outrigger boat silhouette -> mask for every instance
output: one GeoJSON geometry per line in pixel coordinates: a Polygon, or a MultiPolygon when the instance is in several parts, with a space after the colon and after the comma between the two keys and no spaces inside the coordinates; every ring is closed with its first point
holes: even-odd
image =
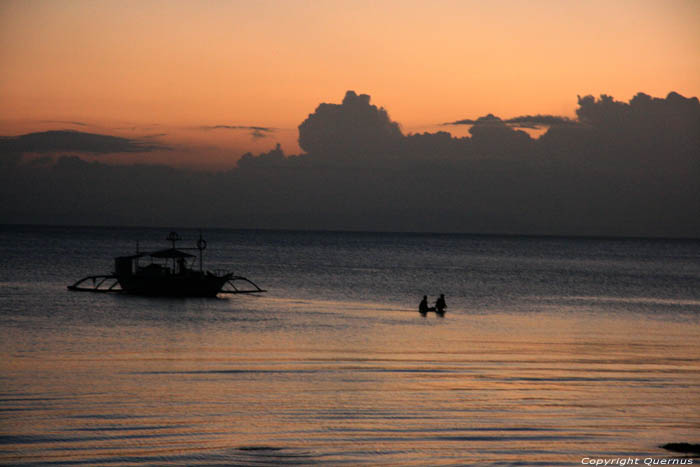
{"type": "Polygon", "coordinates": [[[176,242],[181,240],[177,232],[171,232],[166,239],[172,243],[172,248],[150,252],[139,252],[138,247],[135,255],[115,257],[115,270],[112,274],[87,276],[68,286],[68,290],[92,292],[123,292],[133,294],[159,296],[202,297],[214,297],[219,294],[261,293],[266,291],[247,278],[235,275],[231,272],[217,273],[205,270],[203,264],[203,252],[208,245],[201,235],[194,248],[176,248],[176,242]],[[183,251],[196,249],[199,253],[199,269],[193,269],[192,266],[197,256],[183,251]],[[141,258],[151,258],[147,265],[140,265],[141,258]]]}

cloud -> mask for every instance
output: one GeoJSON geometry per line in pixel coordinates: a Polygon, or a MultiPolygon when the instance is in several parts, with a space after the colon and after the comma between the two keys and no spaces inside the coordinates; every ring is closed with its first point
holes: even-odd
{"type": "Polygon", "coordinates": [[[473,125],[477,121],[473,119],[463,119],[455,121],[451,122],[447,122],[441,124],[444,126],[457,125],[473,125]]]}
{"type": "Polygon", "coordinates": [[[265,153],[243,155],[236,169],[215,174],[155,166],[113,166],[66,157],[54,165],[21,165],[0,172],[0,219],[5,222],[209,226],[296,229],[329,229],[578,235],[666,236],[700,238],[700,183],[700,103],[671,92],[665,99],[639,94],[628,102],[619,102],[608,96],[580,97],[575,124],[539,115],[506,120],[491,114],[472,120],[469,137],[456,138],[446,132],[404,135],[386,111],[370,103],[370,96],[348,92],[341,104],[321,103],[298,128],[302,154],[286,155],[279,146],[265,153]],[[513,126],[525,123],[550,125],[542,137],[535,139],[513,126]]]}
{"type": "Polygon", "coordinates": [[[237,130],[252,130],[266,132],[270,132],[275,131],[275,128],[268,127],[254,126],[227,125],[215,125],[213,126],[204,126],[200,127],[201,129],[208,130],[224,129],[237,130]]]}
{"type": "Polygon", "coordinates": [[[151,124],[135,125],[115,127],[114,130],[123,131],[135,131],[133,132],[153,131],[158,128],[162,128],[162,124],[155,123],[151,124]]]}
{"type": "Polygon", "coordinates": [[[277,144],[275,148],[268,152],[259,154],[257,156],[250,153],[244,154],[238,162],[238,168],[243,171],[251,169],[267,169],[290,168],[296,167],[299,156],[291,156],[287,157],[282,150],[280,144],[277,144]]]}
{"type": "Polygon", "coordinates": [[[312,156],[348,161],[352,160],[369,161],[378,153],[385,153],[402,140],[403,135],[398,124],[391,120],[386,110],[370,104],[370,96],[365,94],[358,95],[353,91],[347,91],[342,104],[321,103],[299,126],[299,146],[312,156]]]}
{"type": "Polygon", "coordinates": [[[271,127],[254,126],[232,125],[214,125],[212,126],[201,126],[200,129],[205,130],[241,130],[248,131],[250,136],[254,139],[260,139],[268,137],[272,133],[278,129],[271,127]]]}
{"type": "MultiPolygon", "coordinates": [[[[511,119],[501,120],[506,124],[522,128],[540,128],[544,126],[561,125],[568,125],[575,124],[578,123],[566,117],[551,115],[539,115],[527,115],[510,118],[511,119]]],[[[442,124],[444,126],[469,125],[474,125],[485,117],[481,117],[480,119],[464,119],[451,122],[447,122],[442,124]]]]}
{"type": "Polygon", "coordinates": [[[532,143],[532,139],[526,132],[519,130],[515,130],[508,125],[505,121],[489,113],[488,115],[477,119],[469,130],[472,142],[475,146],[475,150],[482,154],[502,157],[520,152],[530,152],[532,143]]]}
{"type": "MultiPolygon", "coordinates": [[[[643,93],[636,94],[628,103],[617,101],[612,97],[604,94],[597,99],[590,95],[578,98],[578,107],[576,111],[579,121],[601,130],[605,129],[620,132],[666,128],[672,131],[681,129],[686,130],[697,128],[700,105],[697,97],[686,98],[675,92],[670,92],[665,99],[655,98],[643,93]]],[[[696,137],[698,132],[692,132],[696,137]]]]}
{"type": "Polygon", "coordinates": [[[30,133],[13,137],[1,137],[0,142],[0,153],[22,154],[27,153],[82,153],[96,155],[102,154],[147,152],[168,149],[166,146],[140,140],[101,134],[89,133],[70,130],[54,130],[50,131],[30,133]]]}
{"type": "Polygon", "coordinates": [[[528,115],[515,117],[505,120],[506,123],[523,128],[540,128],[544,126],[563,125],[573,125],[578,123],[566,117],[550,115],[539,115],[528,115]]]}
{"type": "Polygon", "coordinates": [[[72,121],[52,120],[46,120],[41,123],[65,124],[79,126],[85,127],[90,125],[87,123],[82,122],[78,121],[72,121]]]}
{"type": "Polygon", "coordinates": [[[257,130],[253,130],[250,132],[250,136],[254,139],[259,139],[266,138],[268,135],[262,131],[255,129],[257,130]]]}

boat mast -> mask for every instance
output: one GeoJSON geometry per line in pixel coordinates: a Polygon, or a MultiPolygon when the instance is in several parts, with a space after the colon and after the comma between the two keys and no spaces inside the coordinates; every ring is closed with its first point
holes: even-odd
{"type": "Polygon", "coordinates": [[[176,240],[177,241],[181,240],[180,239],[179,235],[175,232],[173,231],[169,233],[166,239],[172,243],[172,248],[175,249],[176,240]]]}
{"type": "MultiPolygon", "coordinates": [[[[173,231],[171,231],[168,235],[166,239],[172,243],[172,249],[175,250],[176,248],[176,242],[180,240],[181,239],[177,233],[173,231]]],[[[173,274],[176,270],[176,260],[174,256],[173,255],[172,262],[172,268],[173,274]]]]}
{"type": "Polygon", "coordinates": [[[199,251],[200,272],[203,272],[203,251],[206,249],[207,245],[206,241],[205,241],[202,236],[201,229],[199,233],[199,238],[197,242],[197,247],[199,251]]]}

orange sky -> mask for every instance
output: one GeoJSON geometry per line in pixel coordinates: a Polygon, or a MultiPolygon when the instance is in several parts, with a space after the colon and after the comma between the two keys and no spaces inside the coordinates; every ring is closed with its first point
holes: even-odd
{"type": "Polygon", "coordinates": [[[639,91],[663,98],[672,89],[686,96],[700,96],[700,2],[695,0],[541,1],[245,1],[3,1],[0,6],[0,136],[60,128],[155,139],[179,149],[160,154],[132,155],[128,159],[203,166],[230,167],[243,152],[268,150],[279,142],[287,153],[298,152],[296,128],[320,102],[340,102],[347,89],[372,95],[373,103],[385,107],[406,132],[436,131],[437,123],[493,113],[502,117],[541,113],[574,116],[577,94],[608,94],[625,101],[639,91]],[[269,137],[256,139],[244,130],[200,130],[209,125],[261,126],[275,128],[269,137]]]}

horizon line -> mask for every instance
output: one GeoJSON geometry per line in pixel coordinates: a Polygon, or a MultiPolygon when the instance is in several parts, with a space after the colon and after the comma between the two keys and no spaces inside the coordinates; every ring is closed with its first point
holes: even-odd
{"type": "Polygon", "coordinates": [[[282,228],[234,227],[211,227],[207,228],[179,226],[114,225],[60,224],[32,224],[28,223],[14,224],[0,222],[0,229],[8,228],[58,228],[99,229],[111,229],[118,228],[128,230],[146,229],[161,230],[173,230],[224,231],[285,233],[318,233],[341,234],[371,234],[417,236],[446,236],[520,238],[595,240],[673,241],[694,242],[700,242],[700,236],[696,237],[637,236],[608,234],[604,235],[549,234],[543,233],[470,232],[402,231],[353,229],[304,229],[282,228]]]}

